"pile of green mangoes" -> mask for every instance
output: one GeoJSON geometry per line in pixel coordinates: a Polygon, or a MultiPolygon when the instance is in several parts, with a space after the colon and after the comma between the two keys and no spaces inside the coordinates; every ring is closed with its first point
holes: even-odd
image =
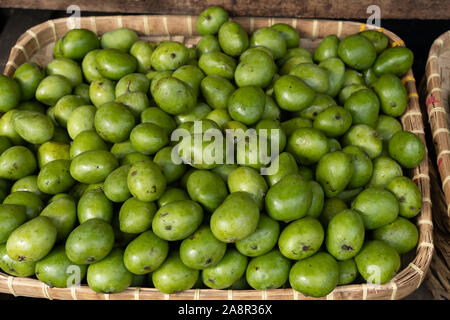
{"type": "MultiPolygon", "coordinates": [[[[196,30],[202,37],[193,49],[174,41],[140,41],[136,32],[126,28],[112,30],[99,37],[87,29],[72,29],[55,43],[53,60],[43,69],[32,61],[20,65],[12,77],[0,76],[0,268],[13,276],[35,277],[52,287],[67,287],[79,282],[88,284],[95,292],[118,293],[131,286],[154,287],[167,294],[192,288],[239,289],[253,288],[259,290],[290,287],[308,296],[318,297],[327,295],[338,285],[367,282],[387,283],[400,268],[400,254],[410,251],[418,244],[418,230],[410,220],[420,212],[422,202],[419,188],[402,170],[417,167],[424,157],[425,148],[418,136],[403,130],[397,118],[406,111],[408,96],[400,78],[413,64],[413,54],[407,47],[389,47],[389,40],[382,32],[368,30],[339,39],[334,35],[325,36],[313,53],[301,47],[298,33],[290,25],[280,24],[258,29],[250,35],[220,7],[210,7],[201,13],[196,22],[196,30]],[[211,142],[205,141],[180,154],[181,164],[173,160],[172,153],[178,142],[171,141],[171,133],[179,127],[191,132],[198,120],[202,133],[210,129],[224,130],[235,129],[278,130],[278,150],[269,150],[278,156],[279,170],[263,176],[260,169],[268,165],[257,157],[255,162],[248,161],[255,147],[249,138],[235,163],[199,163],[191,159],[208,152],[211,142]]],[[[259,140],[273,137],[257,135],[259,140]]]]}

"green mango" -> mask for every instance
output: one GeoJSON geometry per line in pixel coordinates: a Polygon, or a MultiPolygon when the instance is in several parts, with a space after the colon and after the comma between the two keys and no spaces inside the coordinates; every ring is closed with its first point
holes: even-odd
{"type": "Polygon", "coordinates": [[[71,59],[77,60],[81,60],[87,53],[100,47],[100,42],[95,34],[91,31],[87,29],[72,29],[67,32],[61,40],[60,49],[64,57],[71,59]]]}
{"type": "Polygon", "coordinates": [[[315,91],[320,93],[324,93],[328,92],[329,88],[329,72],[325,69],[312,63],[302,63],[297,65],[290,70],[289,74],[297,77],[304,81],[305,83],[315,91]]]}
{"type": "Polygon", "coordinates": [[[48,163],[42,168],[38,175],[37,179],[37,183],[39,190],[45,193],[49,194],[53,194],[62,193],[67,191],[74,185],[75,181],[70,174],[70,160],[61,159],[59,160],[55,160],[48,163]]]}
{"type": "Polygon", "coordinates": [[[338,261],[339,269],[339,280],[338,284],[341,285],[346,285],[351,283],[356,280],[358,276],[358,272],[356,264],[354,259],[347,259],[349,260],[338,261]]]}
{"type": "MultiPolygon", "coordinates": [[[[25,62],[18,67],[14,73],[12,78],[16,81],[20,88],[21,98],[22,101],[27,101],[35,97],[36,90],[41,80],[45,77],[45,73],[39,65],[33,62],[25,62]]],[[[15,87],[14,85],[11,86],[15,87]]]]}
{"type": "Polygon", "coordinates": [[[345,66],[343,62],[338,58],[330,58],[319,63],[319,67],[324,69],[328,71],[328,90],[325,92],[332,97],[334,97],[338,94],[342,87],[344,82],[345,66]]]}
{"type": "Polygon", "coordinates": [[[225,21],[220,27],[218,33],[218,40],[221,48],[224,53],[230,56],[238,56],[244,52],[248,48],[249,44],[249,39],[247,33],[243,27],[239,24],[233,21],[225,21]]]}
{"type": "Polygon", "coordinates": [[[50,75],[41,80],[36,90],[35,97],[38,101],[46,105],[52,106],[56,104],[60,98],[70,94],[72,91],[72,86],[70,81],[65,77],[60,75],[54,74],[56,75],[50,75]]]}
{"type": "Polygon", "coordinates": [[[124,158],[120,159],[120,165],[125,165],[129,164],[131,165],[137,162],[142,161],[150,160],[152,159],[148,156],[138,152],[132,152],[122,157],[124,158]]]}
{"type": "Polygon", "coordinates": [[[239,191],[241,192],[235,192],[228,195],[224,202],[215,210],[211,217],[210,224],[211,230],[216,238],[223,242],[232,243],[245,238],[251,234],[256,230],[259,219],[259,210],[257,205],[252,196],[246,192],[239,191]]]}
{"type": "Polygon", "coordinates": [[[247,266],[246,275],[246,279],[248,283],[253,289],[258,290],[276,289],[282,286],[288,279],[291,265],[290,261],[283,256],[278,250],[273,250],[273,251],[251,259],[247,266]]]}
{"type": "Polygon", "coordinates": [[[275,99],[278,105],[283,109],[287,111],[299,111],[304,109],[308,107],[313,101],[315,97],[315,93],[313,89],[300,79],[292,75],[281,76],[274,84],[274,91],[275,99]]]}
{"type": "Polygon", "coordinates": [[[309,119],[301,117],[296,117],[285,121],[281,123],[281,127],[283,131],[287,136],[291,136],[295,131],[296,129],[303,128],[311,128],[312,126],[312,121],[309,119]]]}
{"type": "Polygon", "coordinates": [[[177,251],[172,251],[162,265],[152,273],[151,277],[155,288],[164,293],[169,294],[190,289],[195,285],[199,276],[199,271],[195,269],[190,268],[183,264],[177,251]]]}
{"type": "Polygon", "coordinates": [[[326,233],[326,239],[325,244],[328,252],[338,260],[346,260],[355,257],[361,249],[364,242],[365,232],[363,220],[357,212],[350,210],[344,210],[337,214],[329,221],[326,233]]]}
{"type": "Polygon", "coordinates": [[[188,112],[194,108],[196,104],[196,97],[193,91],[188,84],[176,78],[172,77],[166,77],[157,81],[156,85],[152,93],[155,101],[158,106],[164,111],[170,114],[174,115],[188,112]]]}
{"type": "Polygon", "coordinates": [[[71,197],[65,196],[58,199],[54,199],[48,203],[46,207],[41,211],[40,216],[44,216],[49,218],[53,223],[57,230],[57,241],[60,242],[66,239],[67,237],[74,228],[77,221],[76,203],[71,197]]]}
{"type": "Polygon", "coordinates": [[[221,128],[223,128],[224,125],[232,120],[227,110],[225,109],[215,109],[217,110],[213,110],[203,119],[208,119],[213,121],[217,123],[220,127],[221,128]]]}
{"type": "Polygon", "coordinates": [[[214,212],[225,199],[227,197],[228,193],[227,187],[225,183],[220,177],[220,176],[212,172],[205,170],[195,170],[189,177],[187,180],[187,191],[191,199],[199,203],[209,212],[214,212]]]}
{"type": "Polygon", "coordinates": [[[216,265],[220,262],[224,255],[227,247],[226,243],[222,242],[215,238],[208,225],[205,225],[200,227],[197,231],[187,238],[182,241],[180,245],[180,258],[183,263],[190,268],[201,270],[216,265]]]}
{"type": "Polygon", "coordinates": [[[138,63],[137,71],[141,73],[145,73],[150,71],[151,69],[151,57],[155,47],[154,43],[143,41],[137,41],[131,46],[130,50],[130,54],[135,57],[138,63]]]}
{"type": "Polygon", "coordinates": [[[345,102],[344,107],[351,115],[353,125],[360,124],[364,124],[369,126],[375,128],[378,120],[378,116],[380,108],[380,103],[376,94],[372,90],[368,89],[362,89],[352,94],[345,102]]]}
{"type": "Polygon", "coordinates": [[[8,138],[4,136],[0,136],[0,155],[6,150],[13,146],[9,138],[8,138]]]}
{"type": "Polygon", "coordinates": [[[133,233],[135,234],[143,232],[149,229],[151,226],[153,218],[157,210],[157,208],[154,202],[144,202],[132,197],[125,201],[121,206],[119,213],[119,222],[121,231],[127,233],[133,233]]]}
{"type": "Polygon", "coordinates": [[[383,32],[379,32],[378,30],[366,30],[359,33],[360,35],[365,37],[371,41],[375,48],[377,54],[379,54],[384,51],[387,47],[389,43],[389,39],[388,38],[383,32]]]}
{"type": "Polygon", "coordinates": [[[49,62],[46,67],[46,71],[47,75],[59,75],[63,76],[68,79],[72,87],[75,87],[83,82],[83,77],[81,68],[78,63],[73,60],[66,58],[58,58],[49,62]]]}
{"type": "MultiPolygon", "coordinates": [[[[81,154],[90,151],[94,151],[99,150],[107,151],[108,147],[104,140],[99,136],[95,130],[85,130],[77,135],[71,144],[69,151],[69,155],[70,159],[73,159],[81,154]]],[[[62,145],[61,148],[62,150],[62,145]]]]}
{"type": "Polygon", "coordinates": [[[180,200],[189,200],[189,197],[187,193],[184,189],[178,188],[167,188],[165,192],[163,194],[157,201],[158,207],[161,207],[169,203],[174,202],[180,200]]]}
{"type": "Polygon", "coordinates": [[[280,120],[281,115],[281,111],[280,109],[272,97],[267,94],[266,95],[266,101],[264,111],[262,116],[261,119],[276,120],[280,120]]]}
{"type": "Polygon", "coordinates": [[[356,146],[360,148],[372,159],[376,158],[381,154],[382,150],[382,141],[375,130],[367,125],[363,124],[358,124],[351,127],[344,136],[342,140],[344,146],[350,146],[348,145],[356,146]]]}
{"type": "Polygon", "coordinates": [[[324,201],[324,205],[322,213],[319,218],[322,225],[326,228],[330,220],[337,214],[349,208],[347,207],[346,203],[342,199],[334,197],[335,198],[326,198],[324,201]]]}
{"type": "Polygon", "coordinates": [[[392,247],[400,254],[406,253],[413,249],[417,245],[419,237],[419,233],[417,227],[413,223],[406,219],[401,217],[399,217],[391,223],[374,230],[373,235],[373,239],[384,241],[392,247]]]}
{"type": "Polygon", "coordinates": [[[342,150],[345,153],[349,154],[351,157],[353,169],[353,173],[350,181],[346,188],[354,189],[362,187],[366,185],[371,179],[374,168],[373,164],[371,160],[367,154],[360,148],[356,146],[349,145],[342,150]]]}
{"type": "Polygon", "coordinates": [[[24,223],[27,219],[26,210],[25,206],[17,204],[0,204],[0,244],[5,243],[10,235],[13,231],[24,223]]]}
{"type": "Polygon", "coordinates": [[[330,96],[326,94],[324,94],[318,93],[320,94],[316,94],[315,98],[309,107],[299,112],[294,113],[294,116],[298,117],[299,116],[309,120],[314,120],[316,116],[329,107],[337,105],[335,100],[330,96]]]}
{"type": "Polygon", "coordinates": [[[172,159],[173,146],[169,146],[160,149],[154,157],[153,161],[160,166],[166,179],[168,184],[169,184],[179,179],[184,174],[187,169],[187,167],[184,163],[176,164],[172,159]]]}
{"type": "Polygon", "coordinates": [[[239,253],[236,249],[229,247],[220,262],[203,270],[201,276],[204,284],[208,287],[214,289],[224,289],[229,287],[245,275],[248,260],[245,256],[239,253]]]}
{"type": "Polygon", "coordinates": [[[74,264],[67,256],[65,252],[64,246],[58,246],[51,251],[46,257],[36,263],[35,270],[36,277],[41,281],[51,287],[62,288],[66,288],[75,285],[79,285],[86,275],[87,270],[87,266],[74,264]]]}
{"type": "Polygon", "coordinates": [[[17,261],[10,258],[6,250],[6,244],[2,244],[0,247],[0,269],[1,269],[8,274],[18,277],[27,277],[35,275],[35,268],[36,262],[21,261],[17,261]]]}
{"type": "Polygon", "coordinates": [[[75,180],[82,183],[92,184],[104,181],[111,172],[118,167],[118,161],[113,154],[105,150],[91,150],[79,154],[72,159],[70,166],[70,173],[75,180]]]}
{"type": "MultiPolygon", "coordinates": [[[[206,118],[206,116],[213,110],[205,103],[201,102],[197,102],[196,106],[190,111],[186,113],[179,114],[175,116],[175,120],[177,124],[180,124],[191,121],[196,121],[201,120],[206,118]]],[[[172,117],[170,119],[173,121],[172,117]]]]}
{"type": "Polygon", "coordinates": [[[400,176],[393,179],[387,184],[386,189],[393,193],[396,197],[399,203],[399,215],[406,218],[412,218],[418,215],[422,206],[422,197],[420,191],[418,187],[411,179],[407,177],[400,176]]]}
{"type": "Polygon", "coordinates": [[[364,279],[369,283],[376,284],[383,284],[390,281],[399,269],[401,264],[400,257],[396,250],[386,243],[378,240],[373,240],[367,242],[362,249],[359,254],[354,258],[359,272],[364,279]]]}
{"type": "Polygon", "coordinates": [[[376,75],[380,76],[384,74],[393,74],[397,76],[402,76],[412,67],[414,59],[414,55],[412,51],[405,47],[398,46],[396,47],[388,48],[381,53],[376,60],[374,66],[373,64],[373,69],[376,75]]]}
{"type": "Polygon", "coordinates": [[[106,197],[103,191],[99,190],[87,190],[81,197],[78,202],[77,207],[77,211],[78,221],[82,224],[87,221],[91,219],[101,219],[107,222],[107,223],[111,223],[113,216],[113,205],[111,201],[106,197]]]}
{"type": "Polygon", "coordinates": [[[157,46],[154,50],[151,56],[151,65],[154,70],[159,71],[172,71],[187,63],[188,57],[188,50],[185,45],[179,42],[173,41],[164,41],[157,46]]]}
{"type": "Polygon", "coordinates": [[[169,248],[168,242],[159,238],[150,230],[149,230],[142,233],[136,238],[128,244],[124,252],[124,263],[126,268],[131,272],[138,275],[147,274],[153,272],[161,266],[168,256],[169,248]]]}
{"type": "Polygon", "coordinates": [[[94,106],[90,105],[84,105],[86,106],[81,106],[72,111],[67,121],[67,131],[71,139],[74,140],[78,134],[84,131],[89,130],[94,130],[95,128],[94,124],[95,114],[97,110],[94,106]]]}
{"type": "Polygon", "coordinates": [[[426,151],[424,144],[420,138],[413,133],[406,131],[399,131],[393,135],[389,141],[388,146],[389,155],[395,160],[403,167],[409,169],[415,168],[421,163],[425,156],[426,151]]]}
{"type": "Polygon", "coordinates": [[[128,139],[131,131],[135,124],[135,120],[134,116],[126,106],[116,102],[109,102],[100,106],[95,114],[94,125],[97,132],[103,140],[115,143],[124,141],[128,139]]]}
{"type": "Polygon", "coordinates": [[[228,111],[232,119],[240,122],[247,125],[255,124],[256,122],[260,120],[262,115],[264,111],[265,103],[265,95],[262,89],[254,86],[246,86],[238,89],[233,92],[230,96],[228,100],[228,111]]]}
{"type": "Polygon", "coordinates": [[[149,94],[153,95],[154,94],[154,90],[158,81],[163,78],[167,77],[171,77],[173,73],[173,71],[150,71],[150,72],[146,74],[146,77],[150,79],[150,90],[149,94]]]}
{"type": "Polygon", "coordinates": [[[75,87],[73,91],[74,95],[77,95],[82,97],[85,101],[85,103],[90,104],[91,102],[89,96],[89,85],[85,83],[80,83],[75,87]]]}
{"type": "Polygon", "coordinates": [[[298,172],[298,166],[294,157],[291,153],[287,152],[282,152],[278,157],[274,159],[272,163],[278,163],[278,170],[272,174],[265,175],[265,178],[269,186],[270,187],[274,185],[285,177],[291,174],[294,174],[298,172]]]}
{"type": "Polygon", "coordinates": [[[6,112],[17,107],[20,101],[21,97],[21,88],[18,81],[12,78],[10,78],[4,75],[0,75],[0,112],[6,112]]]}
{"type": "Polygon", "coordinates": [[[127,182],[127,178],[128,172],[131,166],[132,165],[122,165],[110,173],[107,177],[104,182],[104,193],[106,197],[110,200],[114,202],[121,202],[125,201],[131,197],[128,187],[127,182]]]}
{"type": "Polygon", "coordinates": [[[331,58],[336,58],[338,55],[339,38],[335,35],[329,35],[327,36],[321,40],[317,48],[315,49],[314,54],[314,60],[318,62],[321,62],[331,58]]]}
{"type": "Polygon", "coordinates": [[[38,176],[34,175],[30,175],[22,178],[18,180],[11,186],[11,190],[10,191],[11,193],[19,191],[28,191],[33,193],[40,197],[42,200],[46,200],[48,195],[44,194],[41,190],[40,192],[37,181],[38,176]]]}
{"type": "Polygon", "coordinates": [[[128,52],[133,44],[138,40],[138,36],[135,31],[128,28],[118,28],[107,32],[102,35],[100,41],[101,47],[105,49],[107,48],[111,48],[123,51],[128,52]]]}
{"type": "Polygon", "coordinates": [[[126,269],[123,260],[123,254],[122,249],[114,248],[105,258],[89,265],[87,269],[87,282],[90,288],[96,292],[109,294],[112,293],[118,293],[124,291],[130,286],[133,279],[133,274],[126,269]]]}
{"type": "Polygon", "coordinates": [[[92,83],[93,81],[102,79],[103,77],[98,70],[97,66],[96,59],[97,54],[101,51],[100,49],[96,49],[87,53],[84,57],[81,64],[82,72],[84,76],[88,83],[92,83]]]}
{"type": "Polygon", "coordinates": [[[384,142],[388,142],[395,133],[399,131],[402,131],[402,125],[398,120],[393,117],[385,115],[380,114],[378,118],[378,120],[375,129],[379,136],[383,141],[384,142]]]}
{"type": "Polygon", "coordinates": [[[339,103],[342,105],[345,105],[346,100],[354,93],[367,88],[364,84],[350,84],[350,85],[343,87],[338,96],[339,103]]]}
{"type": "Polygon", "coordinates": [[[287,43],[285,39],[282,34],[273,28],[268,27],[264,27],[256,30],[252,35],[250,39],[250,47],[256,47],[260,46],[269,49],[272,54],[274,59],[278,59],[283,57],[286,53],[287,49],[287,43]]]}
{"type": "Polygon", "coordinates": [[[203,35],[212,35],[217,34],[222,24],[228,20],[229,16],[226,10],[219,6],[211,6],[201,12],[196,21],[196,30],[198,34],[203,35]]]}
{"type": "Polygon", "coordinates": [[[95,59],[97,66],[99,72],[102,76],[111,80],[118,80],[124,76],[131,73],[135,72],[137,68],[137,60],[133,56],[126,53],[117,49],[103,49],[96,55],[95,59]]]}
{"type": "Polygon", "coordinates": [[[150,107],[150,103],[146,94],[142,92],[129,92],[118,96],[115,100],[115,102],[120,103],[128,108],[137,120],[139,118],[142,112],[150,107]]]}
{"type": "Polygon", "coordinates": [[[245,238],[241,240],[236,241],[236,249],[241,253],[247,256],[251,257],[255,257],[263,255],[267,253],[274,248],[277,243],[280,232],[280,227],[279,223],[271,218],[264,214],[261,214],[256,230],[252,234],[245,238]]]}
{"type": "Polygon", "coordinates": [[[307,165],[313,164],[318,162],[324,155],[328,153],[330,148],[328,140],[323,132],[314,128],[300,128],[296,129],[288,139],[286,150],[292,154],[300,164],[307,165]]]}
{"type": "Polygon", "coordinates": [[[44,216],[38,216],[28,221],[17,228],[10,234],[6,244],[6,249],[9,257],[14,260],[19,261],[35,262],[43,258],[49,253],[56,241],[57,234],[57,230],[50,219],[44,216]]]}
{"type": "Polygon", "coordinates": [[[152,228],[156,235],[165,240],[172,241],[181,240],[191,235],[201,224],[203,217],[203,210],[199,204],[191,200],[183,200],[172,202],[161,207],[156,213],[152,222],[152,228]]]}
{"type": "Polygon", "coordinates": [[[341,146],[339,141],[337,139],[333,138],[329,138],[328,140],[330,148],[330,152],[339,151],[343,150],[342,149],[342,146],[341,146]]]}
{"type": "MultiPolygon", "coordinates": [[[[255,169],[248,167],[240,167],[237,168],[229,174],[227,182],[230,193],[239,192],[245,192],[249,194],[257,205],[260,210],[263,206],[264,197],[268,189],[267,184],[263,177],[255,169]]],[[[188,188],[189,186],[189,180],[188,181],[188,188]]]]}
{"type": "Polygon", "coordinates": [[[92,102],[97,108],[106,103],[111,102],[115,100],[115,84],[112,80],[108,79],[102,77],[102,78],[94,80],[90,83],[89,92],[89,97],[92,102]]]}
{"type": "Polygon", "coordinates": [[[40,168],[44,167],[48,163],[55,160],[64,159],[70,159],[70,146],[67,144],[53,141],[49,141],[44,143],[38,148],[37,157],[38,163],[40,168]]]}
{"type": "Polygon", "coordinates": [[[149,161],[143,161],[133,164],[129,171],[127,179],[128,187],[133,196],[142,201],[155,201],[164,193],[167,183],[160,167],[152,161],[148,160],[149,161]]]}
{"type": "Polygon", "coordinates": [[[55,120],[57,124],[65,128],[67,127],[67,122],[70,117],[71,113],[79,107],[85,104],[84,98],[78,96],[72,95],[67,95],[58,100],[54,107],[53,114],[55,120]]]}
{"type": "Polygon", "coordinates": [[[397,177],[402,177],[403,173],[401,166],[394,160],[389,157],[385,156],[380,156],[373,160],[373,173],[368,185],[370,187],[385,188],[388,183],[397,177]]]}
{"type": "Polygon", "coordinates": [[[364,81],[367,86],[371,86],[378,80],[378,76],[375,73],[373,68],[371,67],[363,72],[364,76],[364,81]]]}
{"type": "Polygon", "coordinates": [[[176,124],[173,118],[168,114],[162,110],[157,107],[151,107],[144,110],[141,114],[141,122],[144,123],[149,122],[147,123],[152,123],[158,126],[164,130],[168,135],[176,128],[176,124]]]}
{"type": "Polygon", "coordinates": [[[287,24],[283,23],[278,23],[273,25],[272,24],[271,28],[274,29],[279,32],[284,39],[286,43],[286,47],[289,48],[295,48],[299,46],[300,40],[299,36],[297,32],[294,28],[287,24]]]}
{"type": "Polygon", "coordinates": [[[239,87],[250,86],[256,86],[264,88],[270,85],[277,68],[271,56],[264,52],[260,50],[248,49],[253,51],[240,61],[236,68],[234,77],[236,83],[239,87]]]}
{"type": "Polygon", "coordinates": [[[270,187],[265,198],[265,208],[268,215],[275,220],[288,221],[299,219],[306,215],[312,203],[312,192],[309,183],[298,174],[290,174],[281,179],[279,182],[270,187]]]}
{"type": "Polygon", "coordinates": [[[198,56],[200,57],[202,55],[206,53],[213,52],[220,52],[221,50],[219,42],[216,36],[215,36],[211,34],[208,34],[201,37],[196,46],[198,56]]]}
{"type": "Polygon", "coordinates": [[[10,140],[12,144],[16,145],[20,145],[24,144],[24,140],[19,136],[17,132],[16,132],[12,123],[12,118],[14,114],[18,111],[17,109],[13,109],[3,114],[0,119],[0,134],[10,140]]]}
{"type": "Polygon", "coordinates": [[[381,104],[381,109],[383,113],[389,116],[396,117],[400,116],[405,112],[407,105],[407,93],[406,89],[400,79],[396,76],[392,74],[385,74],[380,76],[376,82],[372,85],[375,92],[378,96],[381,104]]]}
{"type": "Polygon", "coordinates": [[[320,113],[316,116],[313,122],[313,127],[324,132],[327,136],[332,138],[341,136],[349,129],[352,124],[352,116],[349,111],[339,106],[331,106],[326,109],[320,113]]]}
{"type": "Polygon", "coordinates": [[[21,110],[14,113],[12,117],[12,122],[14,129],[19,135],[22,138],[26,141],[33,144],[41,144],[53,138],[54,132],[54,126],[51,119],[47,116],[39,112],[25,110],[21,110]]]}
{"type": "Polygon", "coordinates": [[[364,70],[372,66],[376,59],[376,51],[375,47],[370,40],[363,36],[358,34],[354,34],[346,37],[340,41],[338,48],[338,56],[350,67],[357,70],[364,70]]]}
{"type": "Polygon", "coordinates": [[[280,61],[285,60],[285,61],[281,66],[279,70],[279,74],[282,75],[286,75],[290,73],[295,67],[301,64],[312,64],[313,62],[312,58],[308,55],[304,55],[300,54],[302,55],[295,55],[286,60],[284,58],[277,60],[280,61]]]}
{"type": "Polygon", "coordinates": [[[201,70],[208,76],[214,75],[222,77],[228,80],[232,80],[234,78],[234,74],[236,67],[236,62],[233,58],[226,54],[221,52],[209,52],[201,55],[198,61],[198,65],[201,70]]]}
{"type": "Polygon", "coordinates": [[[12,146],[3,152],[0,156],[0,178],[8,179],[12,180],[16,180],[31,174],[35,171],[37,166],[34,154],[27,148],[23,146],[12,146]]]}
{"type": "Polygon", "coordinates": [[[353,172],[352,157],[346,153],[338,151],[327,154],[321,158],[316,168],[316,179],[322,186],[327,197],[331,197],[335,196],[345,189],[350,182],[353,172]]]}
{"type": "Polygon", "coordinates": [[[278,244],[281,253],[287,258],[294,260],[302,260],[315,254],[320,248],[324,240],[324,230],[320,223],[317,219],[310,217],[305,217],[294,221],[284,228],[279,237],[278,244]]]}
{"type": "Polygon", "coordinates": [[[130,73],[121,78],[117,83],[115,87],[115,96],[118,97],[124,94],[132,92],[138,92],[147,93],[149,89],[150,84],[150,80],[144,74],[136,73],[130,73]]]}
{"type": "Polygon", "coordinates": [[[68,258],[74,263],[82,265],[91,264],[101,260],[107,256],[113,248],[114,242],[114,234],[113,229],[110,224],[101,219],[96,218],[90,219],[76,227],[69,235],[65,244],[65,248],[68,258]]]}
{"type": "Polygon", "coordinates": [[[399,211],[399,203],[394,195],[389,191],[382,189],[369,187],[360,193],[355,199],[352,204],[352,209],[358,212],[362,217],[366,229],[371,230],[381,227],[393,221],[397,218],[399,211]]]}
{"type": "Polygon", "coordinates": [[[199,97],[200,91],[200,84],[205,75],[201,69],[196,66],[188,65],[184,65],[175,70],[172,75],[173,77],[183,81],[191,88],[195,96],[199,97]]]}
{"type": "Polygon", "coordinates": [[[278,66],[282,66],[289,60],[294,57],[300,57],[304,58],[308,62],[313,62],[313,54],[305,48],[301,48],[297,46],[298,47],[292,48],[288,48],[285,55],[281,58],[277,60],[277,64],[278,66]]]}
{"type": "Polygon", "coordinates": [[[320,184],[315,181],[309,181],[308,183],[310,188],[312,192],[312,197],[311,204],[305,216],[309,216],[314,218],[318,218],[322,212],[324,203],[324,193],[323,189],[320,184]]]}
{"type": "Polygon", "coordinates": [[[294,290],[298,291],[307,296],[316,297],[322,297],[327,295],[334,290],[339,281],[339,265],[333,257],[327,253],[323,252],[320,252],[306,259],[296,262],[292,267],[289,274],[289,280],[290,284],[294,290]]]}

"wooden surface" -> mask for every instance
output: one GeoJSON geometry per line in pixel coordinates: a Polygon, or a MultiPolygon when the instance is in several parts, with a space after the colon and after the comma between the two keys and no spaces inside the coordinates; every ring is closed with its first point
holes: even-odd
{"type": "Polygon", "coordinates": [[[115,0],[102,1],[82,0],[73,1],[69,0],[0,0],[0,7],[6,7],[35,9],[64,10],[69,6],[74,4],[79,5],[82,11],[96,11],[140,13],[191,14],[198,14],[209,5],[221,5],[234,15],[243,16],[247,15],[258,16],[277,16],[311,18],[330,18],[365,19],[370,15],[366,11],[369,5],[378,5],[381,9],[381,19],[450,19],[450,0],[417,0],[413,1],[407,0],[262,0],[258,1],[250,0],[239,1],[235,0],[115,0]]]}
{"type": "MultiPolygon", "coordinates": [[[[10,49],[14,44],[18,37],[31,26],[37,24],[46,20],[64,16],[64,14],[60,12],[43,11],[21,10],[4,10],[0,10],[0,17],[2,18],[3,28],[0,32],[0,43],[2,44],[0,47],[0,69],[3,70],[10,49]]],[[[415,291],[404,299],[409,300],[419,300],[432,299],[431,295],[423,283],[420,288],[415,291]]],[[[0,294],[0,300],[21,299],[29,300],[32,298],[22,298],[24,297],[15,298],[11,295],[5,294],[0,294]]],[[[414,32],[410,32],[410,36],[403,37],[408,44],[408,39],[413,39],[421,35],[414,32]]],[[[419,25],[415,27],[426,32],[427,28],[427,24],[419,25]]],[[[416,52],[416,59],[424,59],[426,58],[416,52]]],[[[408,29],[404,27],[401,23],[399,29],[407,31],[408,29]]],[[[93,13],[86,13],[86,16],[95,14],[93,13]]],[[[395,26],[394,20],[390,23],[395,26]]],[[[393,31],[399,34],[397,31],[390,28],[393,31]]],[[[428,50],[428,48],[424,48],[424,52],[428,50]]],[[[425,46],[422,41],[422,46],[425,46]]],[[[404,258],[409,259],[409,257],[405,257],[404,258]]]]}

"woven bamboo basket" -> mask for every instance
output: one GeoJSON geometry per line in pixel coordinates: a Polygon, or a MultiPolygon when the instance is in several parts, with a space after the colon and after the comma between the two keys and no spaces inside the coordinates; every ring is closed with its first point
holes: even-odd
{"type": "MultiPolygon", "coordinates": [[[[0,291],[15,295],[53,299],[108,299],[121,300],[144,299],[167,300],[171,299],[200,300],[297,300],[312,299],[292,289],[276,289],[264,291],[252,290],[228,290],[194,289],[168,295],[153,288],[129,288],[124,292],[116,294],[98,294],[85,285],[65,289],[49,287],[36,279],[13,277],[0,273],[0,291]]],[[[399,299],[405,297],[419,287],[426,275],[434,249],[433,242],[428,157],[427,154],[421,164],[409,173],[417,184],[423,197],[423,208],[416,221],[420,235],[415,257],[412,261],[408,261],[402,270],[388,283],[382,285],[362,284],[340,286],[327,296],[320,299],[336,300],[353,299],[399,299]]],[[[195,32],[196,16],[178,16],[142,15],[140,16],[111,16],[78,18],[77,27],[89,29],[99,35],[116,28],[127,27],[136,30],[142,38],[154,41],[169,39],[183,42],[188,46],[194,45],[200,37],[195,32]]],[[[28,30],[18,39],[17,43],[12,49],[4,74],[11,76],[19,64],[32,60],[44,66],[51,58],[54,42],[74,26],[68,18],[46,21],[28,30]]],[[[307,20],[284,18],[266,18],[238,17],[233,19],[244,27],[248,32],[277,23],[285,23],[291,25],[298,31],[301,38],[301,47],[313,50],[322,38],[330,34],[335,34],[341,38],[366,29],[364,24],[354,22],[323,20],[307,20]]],[[[418,96],[412,69],[402,78],[409,95],[408,108],[401,120],[404,129],[416,133],[425,144],[425,136],[418,96]]],[[[380,29],[390,40],[391,46],[404,45],[403,41],[395,34],[387,30],[380,29]]]]}
{"type": "Polygon", "coordinates": [[[431,46],[426,66],[426,74],[421,84],[420,92],[423,93],[421,101],[423,108],[427,113],[435,149],[437,170],[439,170],[440,180],[435,168],[430,167],[431,176],[436,175],[431,184],[433,207],[433,221],[436,227],[434,231],[436,250],[431,263],[431,271],[427,278],[427,286],[436,299],[450,299],[450,173],[450,125],[449,110],[450,88],[450,31],[447,31],[435,40],[431,46]]]}

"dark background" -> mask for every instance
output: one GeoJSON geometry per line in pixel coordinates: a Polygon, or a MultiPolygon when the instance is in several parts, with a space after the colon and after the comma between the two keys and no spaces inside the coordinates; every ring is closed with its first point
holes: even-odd
{"type": "MultiPolygon", "coordinates": [[[[408,19],[404,20],[392,19],[381,19],[381,26],[397,34],[414,53],[415,57],[413,68],[414,74],[417,81],[416,85],[418,86],[424,74],[426,61],[428,57],[429,49],[435,39],[450,28],[450,20],[430,20],[408,19]]],[[[68,16],[65,11],[36,10],[24,9],[16,9],[0,8],[0,69],[3,71],[9,56],[9,52],[21,34],[34,25],[44,22],[47,20],[68,16]]],[[[431,295],[422,283],[422,286],[404,299],[411,300],[417,300],[432,299],[431,295]]],[[[123,14],[124,13],[82,11],[82,16],[123,14]]],[[[9,300],[14,299],[33,300],[30,298],[21,297],[15,298],[11,295],[5,294],[0,294],[0,300],[9,300]]],[[[359,22],[366,22],[365,20],[359,19],[346,19],[359,22]]],[[[446,14],[450,15],[450,11],[446,14]]]]}

